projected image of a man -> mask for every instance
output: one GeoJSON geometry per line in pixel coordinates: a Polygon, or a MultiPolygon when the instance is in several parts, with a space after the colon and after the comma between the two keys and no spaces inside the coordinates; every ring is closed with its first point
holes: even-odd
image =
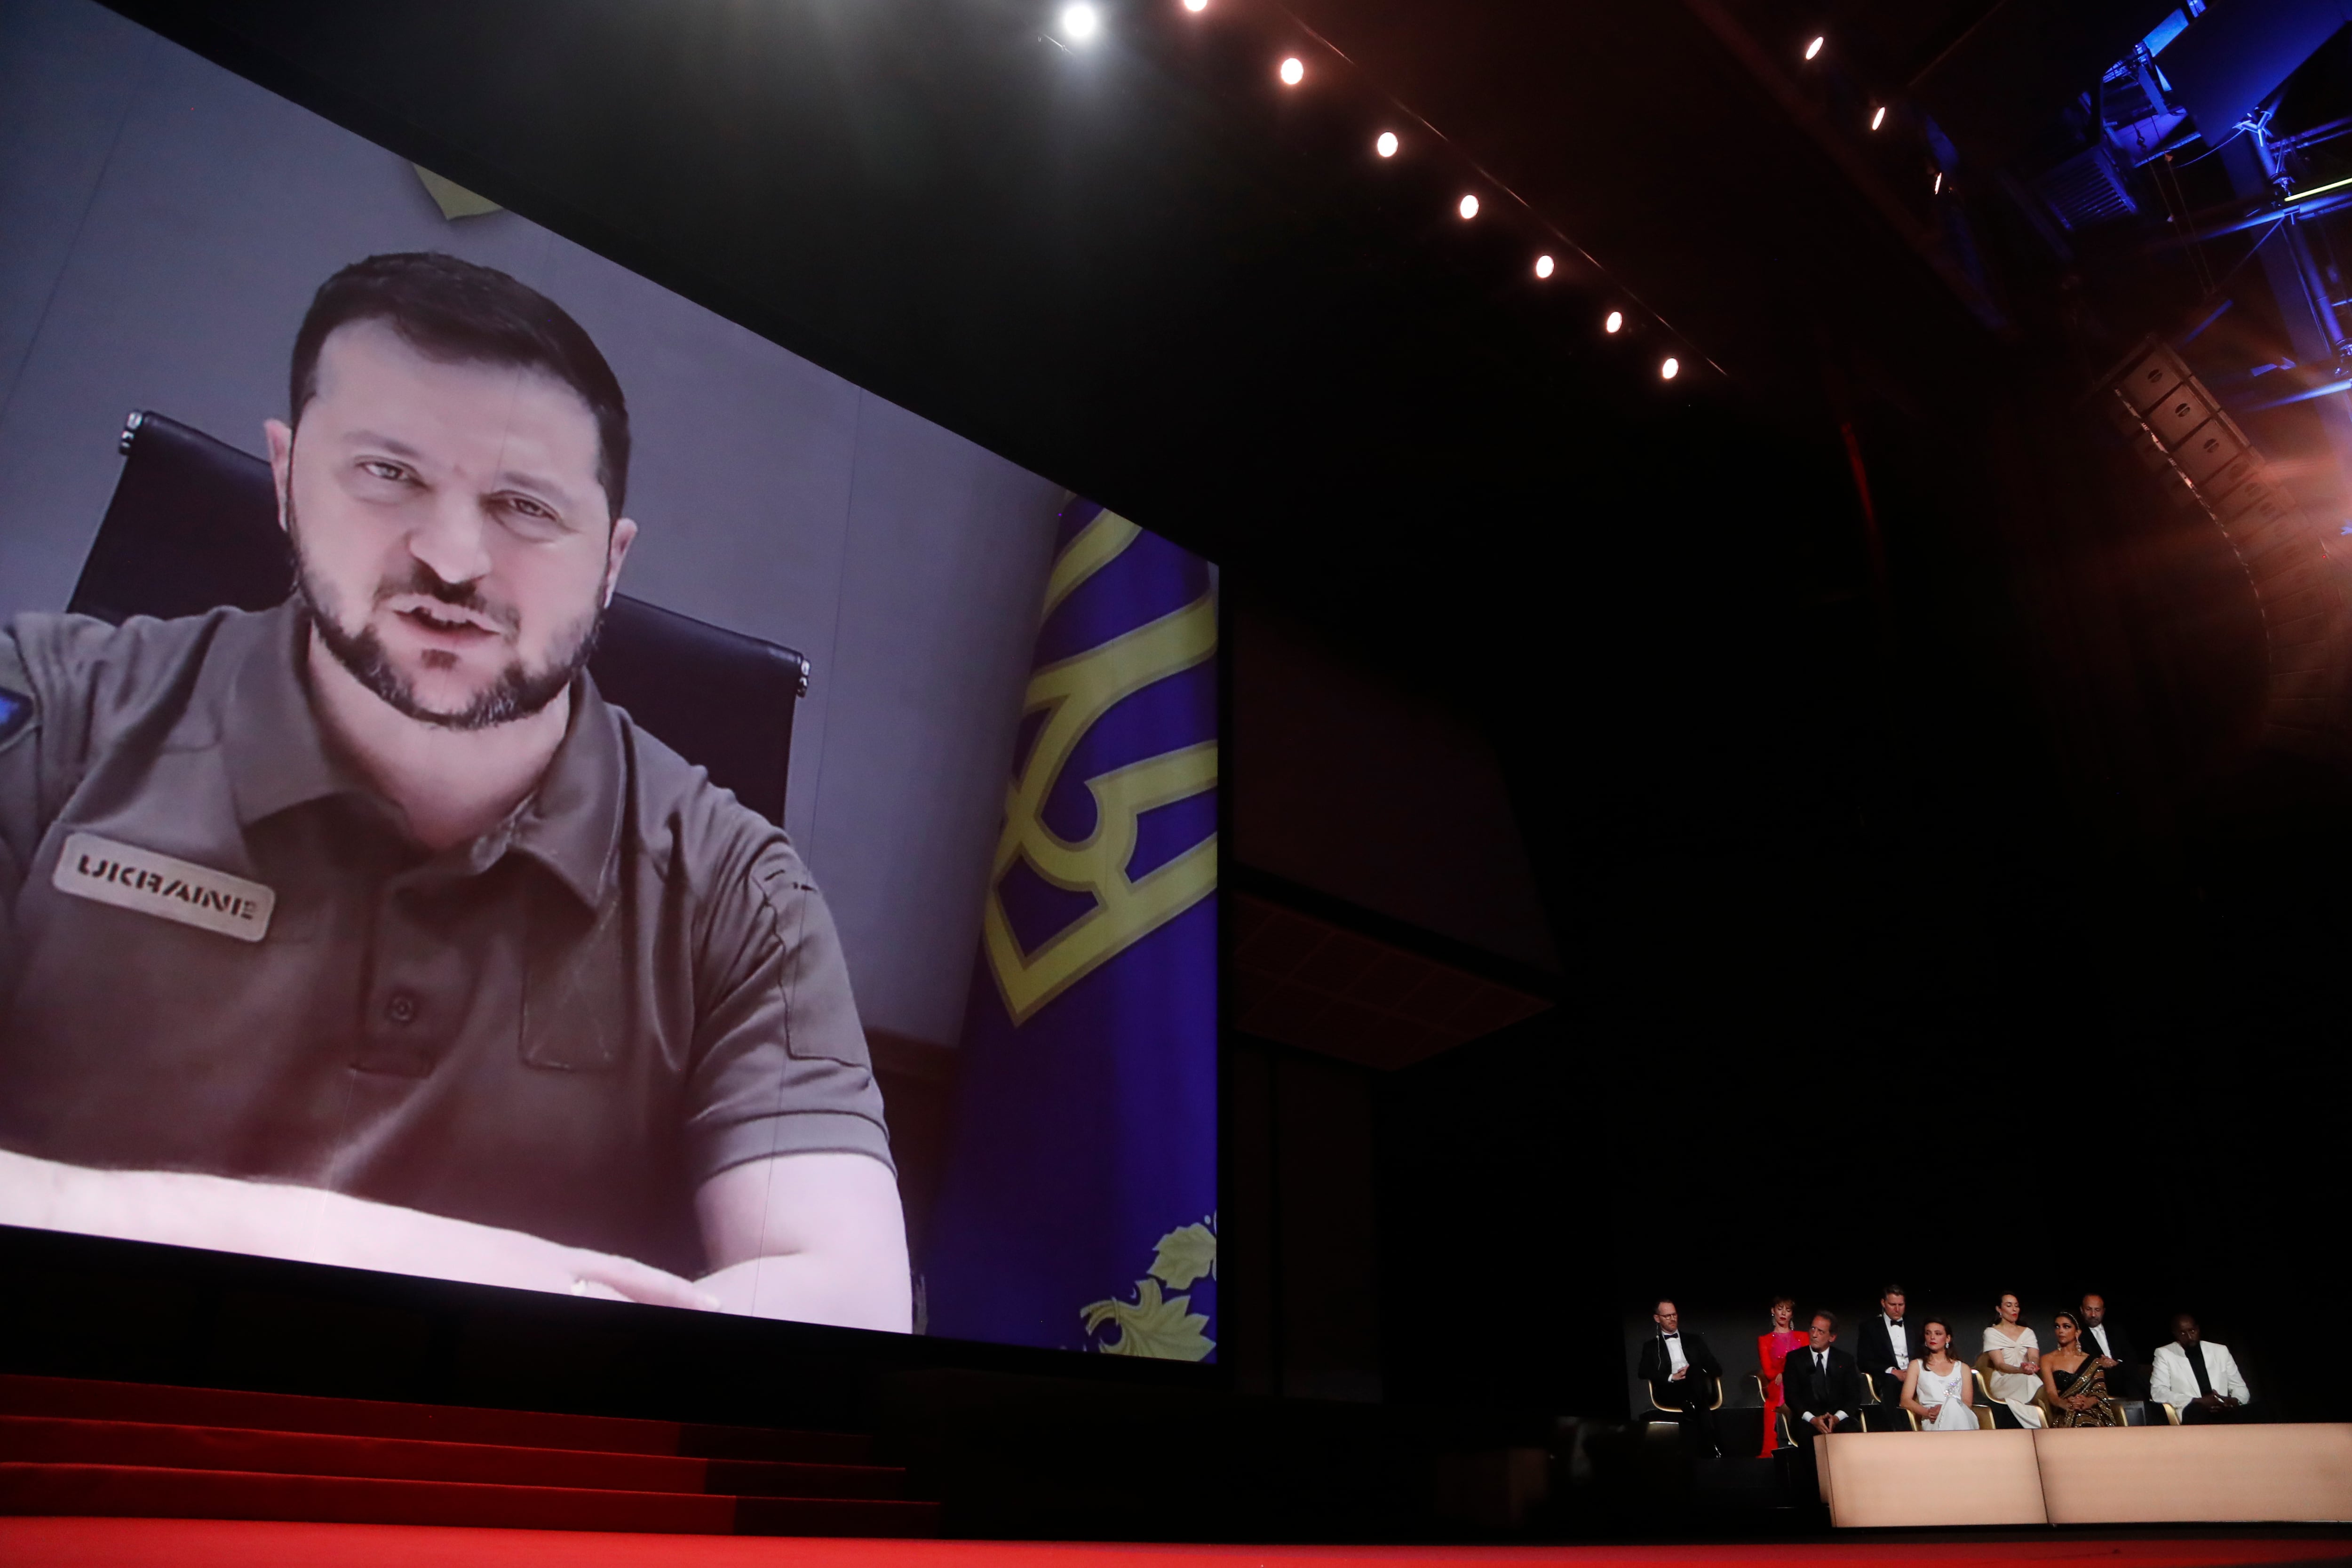
{"type": "Polygon", "coordinates": [[[600,700],[584,667],[638,527],[624,512],[630,448],[623,390],[586,332],[550,300],[505,275],[440,255],[403,255],[356,263],[320,288],[294,344],[288,418],[264,426],[280,511],[298,563],[294,595],[278,610],[110,626],[76,617],[26,614],[0,627],[0,684],[26,712],[0,741],[0,1221],[688,1306],[903,1330],[910,1316],[904,1235],[883,1120],[836,936],[812,879],[784,837],[600,700]]]}

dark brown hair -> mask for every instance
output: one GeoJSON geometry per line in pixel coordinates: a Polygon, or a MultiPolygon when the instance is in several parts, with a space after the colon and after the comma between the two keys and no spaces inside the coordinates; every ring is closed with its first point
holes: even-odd
{"type": "Polygon", "coordinates": [[[317,390],[317,364],[324,341],[339,327],[363,321],[383,321],[416,351],[435,360],[517,367],[541,372],[578,393],[594,419],[599,437],[598,478],[614,519],[624,510],[631,439],[625,401],[616,377],[585,330],[551,300],[505,273],[436,252],[380,254],[341,268],[320,287],[298,331],[290,363],[289,420],[295,426],[317,390]]]}

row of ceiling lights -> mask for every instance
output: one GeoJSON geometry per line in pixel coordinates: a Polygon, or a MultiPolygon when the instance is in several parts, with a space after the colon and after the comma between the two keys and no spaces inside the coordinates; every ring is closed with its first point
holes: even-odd
{"type": "MultiPolygon", "coordinates": [[[[1087,0],[1073,0],[1059,13],[1060,32],[1070,42],[1083,45],[1094,39],[1101,32],[1102,19],[1097,6],[1087,0]]],[[[1305,82],[1307,72],[1305,62],[1296,55],[1284,57],[1276,67],[1276,75],[1285,88],[1297,89],[1305,82]]],[[[1396,158],[1403,144],[1395,131],[1383,129],[1372,142],[1375,153],[1382,160],[1396,158]]],[[[1462,195],[1455,209],[1462,221],[1475,220],[1481,209],[1480,197],[1474,192],[1462,195]]],[[[1553,256],[1546,252],[1533,258],[1532,273],[1539,281],[1553,278],[1558,265],[1553,256]]],[[[1628,321],[1622,310],[1610,309],[1601,322],[1605,334],[1615,336],[1624,332],[1628,321]]],[[[1677,358],[1669,354],[1660,361],[1657,373],[1662,380],[1674,381],[1684,368],[1677,358]]],[[[1206,11],[1211,0],[1180,0],[1186,11],[1197,14],[1206,11]]],[[[1822,41],[1817,39],[1806,54],[1809,59],[1818,53],[1822,41]]]]}
{"type": "MultiPolygon", "coordinates": [[[[1885,126],[1890,108],[1885,102],[1873,102],[1867,124],[1870,132],[1876,132],[1885,126]]],[[[1815,35],[1803,47],[1802,59],[1811,64],[1820,58],[1826,45],[1825,35],[1815,35]]],[[[1945,180],[1944,171],[1937,169],[1932,173],[1931,195],[1940,196],[1945,180]]],[[[1188,6],[1192,0],[1185,0],[1188,6]]]]}

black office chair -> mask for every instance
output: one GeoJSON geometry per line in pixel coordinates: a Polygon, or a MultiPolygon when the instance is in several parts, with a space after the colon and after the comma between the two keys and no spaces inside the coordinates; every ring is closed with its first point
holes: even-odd
{"type": "MultiPolygon", "coordinates": [[[[278,521],[269,465],[161,415],[134,411],[120,437],[124,468],[68,609],[118,623],[138,614],[167,618],[199,614],[223,605],[261,611],[284,602],[294,580],[291,553],[278,521]]],[[[766,819],[782,822],[795,703],[808,690],[808,659],[790,649],[616,594],[589,668],[602,694],[766,819]]]]}

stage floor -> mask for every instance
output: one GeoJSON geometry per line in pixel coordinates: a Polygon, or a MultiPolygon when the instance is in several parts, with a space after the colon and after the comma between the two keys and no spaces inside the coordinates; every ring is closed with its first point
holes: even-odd
{"type": "Polygon", "coordinates": [[[337,1568],[414,1564],[420,1568],[749,1568],[753,1564],[815,1568],[1099,1568],[1146,1562],[1174,1568],[1461,1568],[1544,1563],[1571,1568],[1778,1568],[1817,1563],[1841,1568],[1972,1568],[2024,1563],[2063,1568],[2223,1568],[2227,1565],[2352,1563],[2352,1537],[2048,1535],[1950,1541],[1912,1535],[1762,1544],[1580,1546],[1248,1546],[810,1539],[163,1519],[0,1518],[0,1563],[14,1568],[111,1568],[124,1564],[169,1564],[171,1568],[337,1568]]]}

